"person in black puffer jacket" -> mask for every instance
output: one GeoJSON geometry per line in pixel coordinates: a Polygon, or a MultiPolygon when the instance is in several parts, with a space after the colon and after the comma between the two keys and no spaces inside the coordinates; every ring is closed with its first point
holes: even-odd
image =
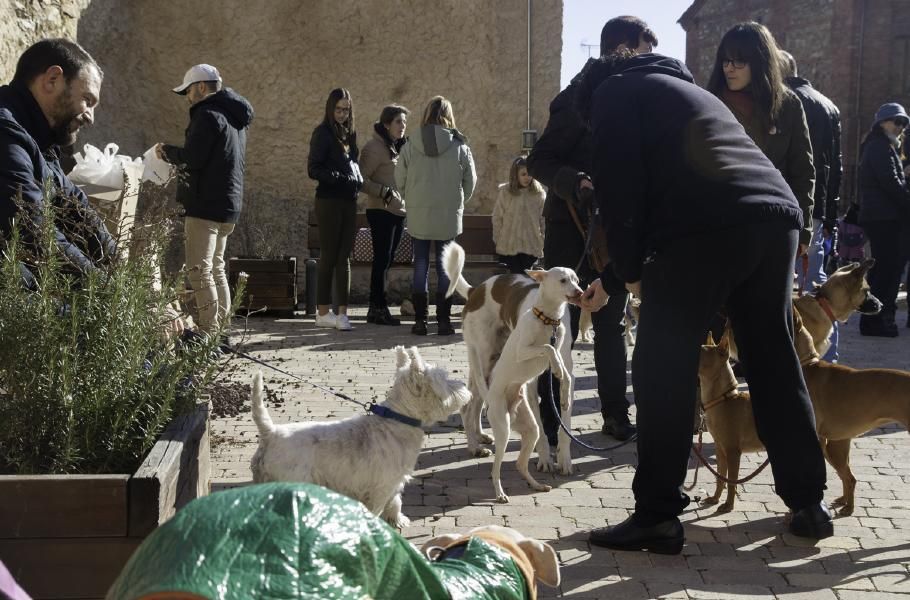
{"type": "MultiPolygon", "coordinates": [[[[680,553],[685,534],[677,516],[690,504],[682,489],[691,447],[699,357],[711,319],[723,304],[727,307],[749,384],[756,427],[769,455],[777,493],[794,514],[788,528],[794,535],[819,539],[833,534],[831,515],[822,498],[826,480],[825,463],[817,437],[812,406],[792,339],[792,273],[804,213],[786,180],[752,140],[719,98],[693,84],[692,76],[680,61],[654,54],[609,57],[587,74],[578,91],[580,115],[590,115],[593,145],[592,177],[615,273],[643,299],[632,370],[637,412],[638,464],[632,486],[635,498],[634,515],[617,525],[592,531],[589,542],[615,549],[680,553]]],[[[582,299],[582,306],[596,312],[606,302],[606,294],[600,280],[593,282],[582,299]]]]}
{"type": "Polygon", "coordinates": [[[356,231],[357,196],[364,182],[358,164],[359,152],[354,124],[354,112],[350,92],[343,87],[331,90],[326,103],[324,119],[315,129],[311,137],[308,161],[308,176],[317,181],[315,208],[318,221],[320,246],[317,282],[317,310],[316,325],[346,331],[353,329],[346,314],[349,298],[351,277],[350,262],[356,231]],[[338,306],[338,315],[331,311],[333,278],[335,285],[335,302],[338,306]]]}
{"type": "Polygon", "coordinates": [[[910,193],[898,151],[900,139],[910,120],[902,105],[895,103],[881,105],[876,113],[873,125],[861,144],[858,183],[860,204],[859,223],[863,228],[870,244],[872,257],[877,261],[868,276],[871,292],[884,304],[879,315],[862,315],[860,321],[860,333],[866,336],[897,337],[898,331],[895,321],[896,301],[903,269],[910,254],[910,193]]]}
{"type": "Polygon", "coordinates": [[[245,155],[248,128],[253,118],[253,108],[247,100],[229,88],[224,88],[218,70],[211,65],[199,64],[188,69],[181,85],[172,90],[179,95],[185,95],[190,105],[190,122],[186,130],[183,147],[159,143],[155,150],[160,157],[179,168],[183,174],[178,184],[177,199],[185,208],[185,248],[188,276],[194,289],[201,333],[214,332],[228,316],[231,300],[225,268],[224,255],[228,236],[232,233],[241,213],[243,200],[245,155]]]}

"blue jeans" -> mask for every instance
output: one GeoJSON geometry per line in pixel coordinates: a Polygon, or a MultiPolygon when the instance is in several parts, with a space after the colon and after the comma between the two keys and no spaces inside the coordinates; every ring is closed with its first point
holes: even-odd
{"type": "Polygon", "coordinates": [[[442,263],[442,251],[451,240],[433,240],[413,239],[414,263],[414,273],[412,287],[412,293],[428,293],[428,279],[430,246],[433,242],[435,257],[435,267],[437,275],[437,293],[443,294],[447,291],[450,281],[446,275],[442,263]]]}
{"type": "MultiPolygon", "coordinates": [[[[826,282],[827,275],[824,269],[824,252],[823,221],[819,219],[813,219],[813,235],[808,250],[808,276],[806,293],[811,293],[815,283],[820,285],[826,282]]],[[[823,360],[831,362],[837,362],[838,356],[838,325],[835,321],[830,339],[831,345],[823,360]]],[[[798,281],[802,282],[804,277],[802,259],[797,259],[796,264],[796,269],[798,281]]]]}

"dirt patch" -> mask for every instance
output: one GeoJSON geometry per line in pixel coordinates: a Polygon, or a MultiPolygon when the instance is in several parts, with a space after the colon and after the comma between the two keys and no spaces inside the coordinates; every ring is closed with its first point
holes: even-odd
{"type": "MultiPolygon", "coordinates": [[[[212,418],[218,419],[237,416],[242,413],[247,413],[252,410],[249,401],[251,389],[249,384],[236,382],[214,382],[206,389],[205,393],[211,395],[212,407],[212,418]]],[[[267,406],[282,406],[285,402],[284,394],[265,386],[266,402],[267,406]]]]}

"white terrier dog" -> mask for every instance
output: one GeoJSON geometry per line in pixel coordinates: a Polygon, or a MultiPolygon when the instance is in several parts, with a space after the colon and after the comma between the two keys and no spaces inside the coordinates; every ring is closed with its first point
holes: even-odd
{"type": "MultiPolygon", "coordinates": [[[[487,405],[490,423],[493,429],[496,455],[492,474],[497,501],[508,502],[500,481],[500,468],[511,427],[521,434],[521,447],[517,467],[534,490],[547,492],[550,488],[537,482],[528,471],[528,461],[533,448],[537,443],[539,471],[552,469],[546,436],[540,436],[540,418],[535,386],[526,385],[549,368],[563,383],[560,387],[560,403],[563,422],[570,426],[572,385],[570,345],[567,340],[568,320],[566,302],[579,300],[583,294],[574,271],[566,268],[554,268],[547,271],[527,271],[528,278],[517,274],[492,277],[476,288],[471,288],[461,275],[464,262],[464,250],[454,242],[447,246],[443,256],[444,267],[452,282],[448,294],[456,290],[467,299],[463,314],[463,332],[469,355],[469,383],[473,395],[472,400],[462,412],[469,448],[475,454],[482,454],[477,444],[484,440],[480,425],[480,415],[483,404],[487,405]]],[[[568,436],[561,430],[557,466],[565,475],[572,472],[568,436]]]]}
{"type": "Polygon", "coordinates": [[[401,492],[415,466],[425,435],[423,427],[446,418],[463,407],[471,398],[463,382],[449,379],[446,370],[424,363],[416,347],[406,349],[399,345],[395,349],[397,356],[397,371],[394,382],[382,404],[373,407],[372,413],[329,422],[311,422],[274,425],[265,407],[261,372],[253,376],[252,413],[260,434],[259,447],[251,460],[254,482],[281,481],[308,482],[318,484],[360,501],[372,512],[401,529],[411,522],[401,512],[401,492]]]}

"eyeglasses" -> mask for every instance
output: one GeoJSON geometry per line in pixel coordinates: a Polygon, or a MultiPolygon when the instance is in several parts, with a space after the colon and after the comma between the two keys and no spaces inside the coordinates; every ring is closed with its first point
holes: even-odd
{"type": "Polygon", "coordinates": [[[746,61],[730,59],[723,59],[722,62],[722,68],[726,68],[731,65],[732,65],[734,69],[739,70],[744,69],[748,64],[746,61]]]}
{"type": "Polygon", "coordinates": [[[335,113],[350,113],[352,109],[345,107],[336,107],[334,110],[335,113]]]}

